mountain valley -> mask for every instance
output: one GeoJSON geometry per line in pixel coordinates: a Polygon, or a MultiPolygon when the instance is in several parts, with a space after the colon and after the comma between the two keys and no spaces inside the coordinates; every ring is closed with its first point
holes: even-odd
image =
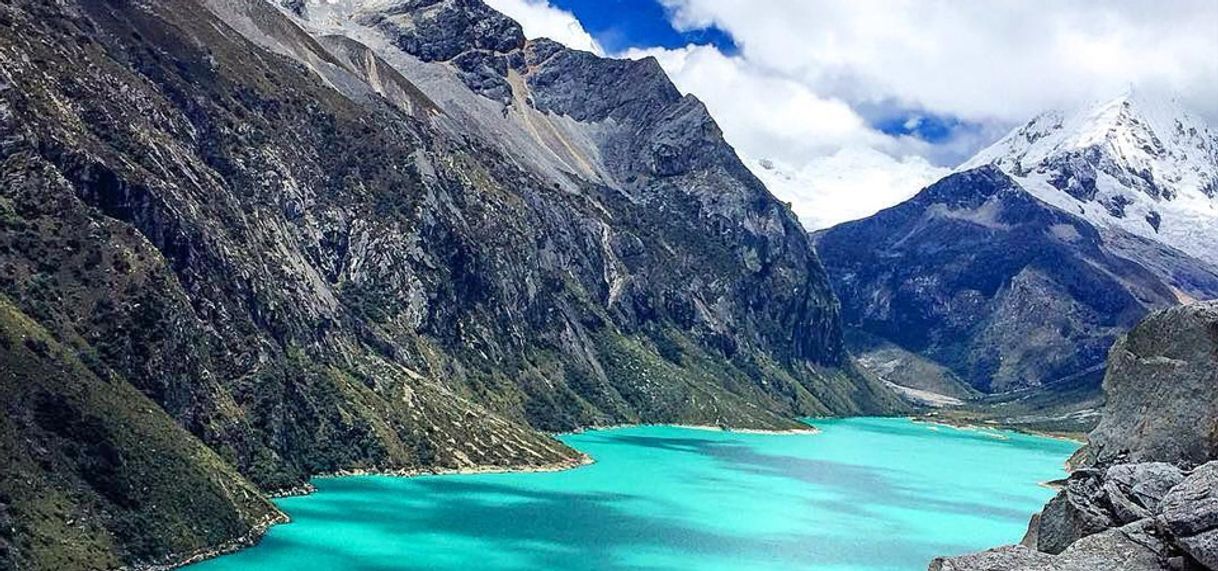
{"type": "MultiPolygon", "coordinates": [[[[1061,491],[1034,521],[1024,545],[934,561],[935,571],[1078,569],[1112,563],[1102,551],[1133,553],[1131,571],[1213,568],[1218,527],[1210,511],[1218,422],[1218,336],[1214,304],[1218,291],[1218,134],[1173,101],[1134,93],[1077,110],[1040,113],[908,200],[869,217],[808,233],[791,208],[755,177],[702,101],[677,86],[656,57],[609,58],[542,38],[480,0],[0,0],[0,471],[0,570],[169,569],[250,546],[291,516],[280,497],[311,493],[317,476],[564,471],[597,462],[572,441],[614,458],[614,427],[634,455],[618,457],[664,470],[662,452],[699,471],[663,473],[665,495],[705,485],[683,502],[655,503],[649,520],[613,504],[649,501],[647,474],[608,478],[638,487],[599,487],[619,466],[597,465],[582,496],[549,480],[544,494],[515,479],[520,511],[498,511],[442,477],[386,487],[462,497],[495,524],[537,516],[526,506],[634,527],[616,536],[627,547],[658,528],[711,566],[735,544],[765,562],[776,527],[750,520],[759,543],[675,524],[671,511],[715,502],[718,481],[791,492],[869,535],[909,519],[913,505],[947,526],[978,510],[1016,526],[1051,493],[1032,484],[1078,446],[1038,436],[1089,437],[1061,491]],[[996,468],[954,456],[958,498],[934,500],[935,451],[1030,464],[1001,482],[1022,487],[1017,509],[1005,509],[995,483],[968,489],[969,471],[996,468]],[[916,485],[875,458],[906,453],[918,449],[916,485]],[[854,442],[867,443],[870,466],[852,461],[854,442]],[[820,418],[839,435],[816,434],[820,418]]],[[[895,545],[891,560],[984,547],[942,535],[895,545]]],[[[555,519],[536,528],[589,547],[601,539],[555,519]]],[[[805,539],[819,546],[856,545],[823,528],[805,539]]],[[[785,535],[794,562],[816,561],[785,535]]],[[[773,514],[794,508],[781,497],[766,497],[773,514]]],[[[401,521],[388,518],[379,533],[395,538],[401,521]]],[[[517,547],[536,538],[504,534],[517,547]]],[[[878,151],[859,164],[885,164],[878,151]]]]}

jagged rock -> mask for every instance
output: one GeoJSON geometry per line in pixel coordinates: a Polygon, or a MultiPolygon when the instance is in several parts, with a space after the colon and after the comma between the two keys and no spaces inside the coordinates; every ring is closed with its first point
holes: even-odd
{"type": "Polygon", "coordinates": [[[1054,556],[1030,549],[1022,545],[1001,547],[977,553],[954,557],[936,558],[929,566],[929,571],[1045,571],[1056,570],[1054,556]]]}
{"type": "Polygon", "coordinates": [[[1028,526],[1023,537],[1019,543],[1019,545],[1032,549],[1036,549],[1039,542],[1039,528],[1041,516],[1041,512],[1037,512],[1031,516],[1028,526]]]}
{"type": "Polygon", "coordinates": [[[1037,531],[1037,549],[1050,554],[1059,554],[1079,539],[1114,527],[1117,523],[1104,501],[1103,479],[1101,473],[1091,470],[1078,470],[1071,475],[1063,488],[1045,507],[1041,514],[1037,531]]]}
{"type": "Polygon", "coordinates": [[[405,0],[386,6],[384,10],[371,12],[360,17],[360,24],[380,29],[403,51],[426,61],[446,61],[475,50],[504,53],[524,47],[525,39],[522,29],[515,21],[492,9],[480,0],[405,0]]]}
{"type": "Polygon", "coordinates": [[[1218,529],[1213,529],[1192,536],[1175,538],[1174,542],[1195,561],[1211,571],[1218,569],[1218,529]]]}
{"type": "Polygon", "coordinates": [[[1152,540],[1148,542],[1142,528],[1143,524],[1133,524],[1135,528],[1114,528],[1080,539],[1059,555],[1054,555],[1030,549],[1022,545],[1002,547],[974,554],[956,557],[935,559],[929,566],[929,571],[1160,571],[1167,570],[1163,544],[1152,540]]]}
{"type": "Polygon", "coordinates": [[[522,29],[517,23],[478,0],[408,0],[360,15],[358,23],[381,30],[400,50],[424,61],[451,61],[468,87],[478,94],[507,104],[511,102],[512,89],[508,81],[508,68],[523,68],[525,39],[522,29]]]}
{"type": "Polygon", "coordinates": [[[1212,461],[1198,468],[1163,497],[1159,519],[1183,551],[1197,561],[1211,569],[1218,569],[1218,461],[1212,461]]]}
{"type": "Polygon", "coordinates": [[[1102,486],[1105,499],[1117,522],[1123,524],[1149,517],[1158,512],[1159,505],[1165,494],[1184,479],[1183,473],[1172,464],[1157,463],[1121,464],[1112,466],[1105,472],[1102,486]]]}
{"type": "Polygon", "coordinates": [[[295,14],[302,17],[306,16],[307,8],[306,0],[279,0],[281,6],[286,9],[295,14]]]}

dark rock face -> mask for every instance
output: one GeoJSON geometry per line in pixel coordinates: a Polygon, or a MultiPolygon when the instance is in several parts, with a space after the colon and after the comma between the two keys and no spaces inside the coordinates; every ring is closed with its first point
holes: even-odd
{"type": "MultiPolygon", "coordinates": [[[[816,245],[842,303],[844,322],[943,365],[976,388],[986,392],[998,392],[1049,383],[1101,366],[1107,351],[1117,336],[1151,309],[1177,304],[1176,282],[1112,252],[1105,239],[1090,223],[1039,201],[992,165],[948,176],[906,202],[863,220],[843,224],[819,234],[816,245]]],[[[1208,275],[1193,285],[1218,295],[1218,276],[1208,275]]]]}
{"type": "Polygon", "coordinates": [[[929,571],[1094,571],[1103,570],[1136,571],[1162,571],[1162,545],[1152,542],[1147,545],[1143,528],[1134,525],[1128,528],[1111,529],[1079,540],[1059,555],[1051,555],[1022,546],[1008,546],[965,556],[935,559],[929,566],[929,571]]]}
{"type": "Polygon", "coordinates": [[[1121,523],[1130,523],[1150,516],[1160,510],[1160,505],[1165,495],[1182,481],[1184,477],[1180,470],[1173,465],[1160,462],[1149,462],[1138,464],[1120,464],[1112,466],[1105,472],[1103,488],[1105,497],[1112,511],[1115,520],[1121,523]]]}
{"type": "Polygon", "coordinates": [[[307,13],[307,6],[305,0],[280,0],[280,5],[291,12],[299,16],[305,16],[307,13]]]}
{"type": "Polygon", "coordinates": [[[517,23],[478,0],[407,0],[393,5],[383,11],[366,16],[360,24],[382,29],[402,51],[418,57],[424,61],[446,61],[477,50],[502,53],[521,48],[525,45],[524,33],[517,23]]]}
{"type": "Polygon", "coordinates": [[[1218,302],[1204,302],[1165,310],[1142,322],[1113,346],[1103,387],[1107,395],[1106,413],[1089,439],[1088,453],[1099,462],[1153,460],[1193,465],[1218,457],[1218,357],[1218,302]]]}
{"type": "Polygon", "coordinates": [[[1037,519],[1036,539],[1030,546],[1051,554],[1059,554],[1081,538],[1115,527],[1126,525],[1149,518],[1160,512],[1160,505],[1166,493],[1182,482],[1184,477],[1180,470],[1171,464],[1161,463],[1116,464],[1103,472],[1093,469],[1081,469],[1072,473],[1063,490],[1049,502],[1037,519]]]}
{"type": "Polygon", "coordinates": [[[394,5],[382,11],[366,14],[359,19],[360,24],[380,29],[399,50],[425,61],[451,61],[469,88],[482,95],[508,103],[512,92],[507,80],[508,68],[522,69],[524,61],[521,51],[525,45],[525,38],[520,26],[509,18],[490,8],[480,0],[409,0],[394,5]]]}
{"type": "MultiPolygon", "coordinates": [[[[177,423],[151,424],[186,440],[188,472],[251,495],[208,504],[217,533],[204,537],[170,537],[173,525],[148,532],[158,541],[132,550],[118,529],[93,529],[115,547],[42,560],[32,531],[21,527],[0,559],[35,568],[89,568],[141,563],[249,534],[268,508],[256,491],[295,487],[311,474],[353,468],[376,470],[563,465],[577,455],[540,431],[625,422],[676,422],[777,429],[797,427],[794,415],[893,412],[903,406],[889,390],[849,367],[829,282],[797,221],[738,161],[699,101],[678,94],[653,62],[606,61],[545,42],[525,43],[518,27],[474,1],[403,2],[368,23],[397,47],[385,54],[349,38],[309,36],[288,17],[314,12],[254,0],[168,3],[14,2],[0,5],[0,293],[92,372],[177,423]],[[518,113],[568,130],[550,136],[599,168],[555,178],[491,135],[490,119],[440,105],[454,94],[417,88],[396,66],[404,62],[460,78],[461,97],[504,105],[494,118],[518,113]]],[[[124,487],[72,481],[61,485],[118,518],[179,517],[174,499],[131,505],[124,487]]],[[[86,462],[127,457],[125,442],[74,456],[76,433],[53,441],[53,452],[86,462]]],[[[5,480],[0,501],[23,514],[32,493],[5,480]]],[[[41,430],[36,422],[4,426],[1,436],[24,442],[41,430]]],[[[27,478],[53,480],[52,465],[33,462],[27,478]]],[[[17,389],[4,385],[3,402],[19,402],[17,389]]],[[[153,469],[120,483],[167,476],[153,469]]]]}
{"type": "Polygon", "coordinates": [[[1163,497],[1159,520],[1164,528],[1174,537],[1181,550],[1209,569],[1218,569],[1218,461],[1212,461],[1201,466],[1179,485],[1173,488],[1163,497]]]}
{"type": "Polygon", "coordinates": [[[1148,317],[1114,345],[1104,385],[1109,404],[1081,457],[1086,465],[1069,476],[1064,488],[1035,519],[1023,544],[961,557],[939,559],[931,564],[932,571],[1016,570],[1037,571],[1087,571],[1095,569],[1123,569],[1131,571],[1193,570],[1218,569],[1218,452],[1212,446],[1216,415],[1210,407],[1218,381],[1213,372],[1218,369],[1218,302],[1201,302],[1160,311],[1148,317]],[[1162,367],[1169,364],[1174,372],[1169,378],[1162,375],[1162,367]]]}
{"type": "Polygon", "coordinates": [[[1052,554],[1058,554],[1080,538],[1102,531],[1114,525],[1114,520],[1106,505],[1102,503],[1103,497],[1103,485],[1097,474],[1084,471],[1078,471],[1071,475],[1064,489],[1046,505],[1040,516],[1035,547],[1040,550],[1052,554]]]}

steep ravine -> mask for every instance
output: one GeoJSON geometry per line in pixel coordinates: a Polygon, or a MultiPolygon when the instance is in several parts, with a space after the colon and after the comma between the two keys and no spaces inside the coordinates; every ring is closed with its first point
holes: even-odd
{"type": "Polygon", "coordinates": [[[1021,545],[1004,547],[972,555],[935,560],[930,571],[1081,571],[1108,570],[1141,571],[1218,569],[1218,300],[1160,310],[1150,315],[1113,345],[1103,386],[1108,401],[1099,425],[1090,435],[1089,442],[1072,460],[1077,466],[1060,491],[1032,521],[1021,545]]]}
{"type": "Polygon", "coordinates": [[[776,429],[795,427],[794,416],[895,412],[904,407],[892,391],[854,369],[843,346],[838,307],[823,270],[796,218],[743,167],[700,102],[677,92],[654,61],[610,61],[544,41],[525,41],[519,26],[474,0],[404,1],[333,30],[259,0],[117,2],[0,2],[0,292],[5,297],[2,450],[14,468],[0,472],[0,569],[80,569],[156,563],[243,537],[278,515],[262,494],[299,485],[311,474],[337,471],[551,466],[576,456],[544,432],[611,423],[673,422],[776,429]]]}

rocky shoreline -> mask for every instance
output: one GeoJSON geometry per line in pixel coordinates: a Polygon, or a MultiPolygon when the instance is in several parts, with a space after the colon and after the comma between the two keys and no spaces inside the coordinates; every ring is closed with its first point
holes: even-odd
{"type": "Polygon", "coordinates": [[[127,567],[120,567],[118,571],[166,571],[183,567],[219,556],[229,554],[256,545],[273,525],[287,523],[291,520],[286,514],[280,512],[260,522],[241,536],[213,547],[205,548],[185,555],[168,557],[169,563],[144,564],[127,567]]]}

